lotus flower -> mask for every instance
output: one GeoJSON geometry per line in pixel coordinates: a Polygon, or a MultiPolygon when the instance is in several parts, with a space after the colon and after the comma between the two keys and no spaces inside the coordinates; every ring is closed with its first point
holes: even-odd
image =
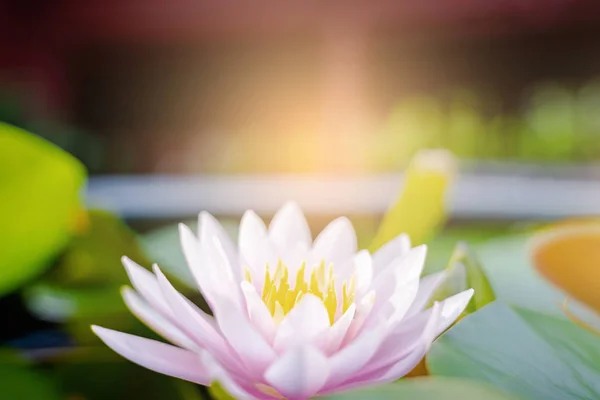
{"type": "Polygon", "coordinates": [[[123,262],[135,290],[123,289],[124,300],[133,313],[173,345],[94,326],[93,330],[107,345],[122,356],[151,370],[204,385],[217,381],[234,397],[245,399],[300,399],[394,381],[411,371],[423,357],[434,339],[460,316],[472,296],[472,290],[465,291],[427,308],[431,294],[444,278],[443,272],[420,279],[426,253],[425,245],[412,248],[406,235],[400,235],[372,254],[365,250],[358,251],[354,229],[347,218],[339,218],[330,223],[313,241],[305,218],[298,206],[289,202],[276,214],[268,228],[254,212],[247,211],[241,221],[237,248],[214,218],[206,212],[199,215],[199,238],[185,226],[180,225],[182,247],[195,280],[215,316],[208,315],[175,290],[158,267],[154,265],[154,274],[124,257],[123,262]]]}

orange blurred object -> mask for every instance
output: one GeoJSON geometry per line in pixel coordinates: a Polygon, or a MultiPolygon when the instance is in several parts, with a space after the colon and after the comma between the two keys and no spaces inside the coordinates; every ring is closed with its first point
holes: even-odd
{"type": "Polygon", "coordinates": [[[561,222],[539,232],[534,238],[531,249],[532,262],[535,267],[543,276],[571,297],[600,313],[600,220],[591,219],[589,220],[578,220],[561,222]]]}

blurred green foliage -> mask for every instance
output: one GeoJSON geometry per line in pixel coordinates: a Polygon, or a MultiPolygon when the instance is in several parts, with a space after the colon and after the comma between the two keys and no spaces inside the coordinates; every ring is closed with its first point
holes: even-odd
{"type": "Polygon", "coordinates": [[[489,96],[482,97],[465,90],[455,92],[448,102],[425,96],[407,99],[398,104],[381,130],[369,138],[373,146],[369,152],[369,168],[375,170],[387,170],[402,167],[415,152],[423,148],[447,148],[460,158],[481,159],[505,159],[527,161],[587,161],[600,159],[600,119],[597,110],[600,105],[600,80],[593,80],[577,90],[571,90],[557,84],[546,84],[537,86],[525,97],[520,110],[506,111],[486,102],[489,96]]]}
{"type": "Polygon", "coordinates": [[[80,202],[80,190],[85,182],[86,174],[84,167],[74,157],[42,139],[9,125],[0,123],[0,209],[2,253],[0,260],[0,295],[13,290],[51,265],[54,258],[60,254],[85,217],[80,202]]]}
{"type": "MultiPolygon", "coordinates": [[[[162,151],[149,147],[142,158],[138,153],[140,142],[117,135],[99,135],[91,130],[78,129],[50,120],[27,120],[17,90],[0,97],[0,120],[12,121],[40,135],[78,157],[92,173],[127,173],[154,172],[157,165],[164,166],[169,172],[188,173],[281,173],[329,172],[329,168],[354,172],[395,171],[405,166],[418,150],[426,148],[446,148],[462,159],[510,160],[528,162],[584,162],[600,160],[600,118],[596,110],[600,107],[600,78],[576,87],[551,83],[541,84],[523,92],[519,106],[507,105],[495,100],[492,95],[465,88],[439,95],[423,94],[401,99],[391,110],[382,110],[386,116],[373,124],[367,132],[343,136],[342,140],[320,138],[314,131],[300,131],[292,125],[286,133],[249,127],[247,131],[208,133],[201,137],[181,134],[168,150],[162,151]],[[333,151],[343,153],[344,157],[330,156],[333,151]],[[330,159],[323,163],[322,157],[330,159]]],[[[148,141],[162,140],[147,136],[148,141]]]]}
{"type": "Polygon", "coordinates": [[[136,235],[117,217],[104,211],[89,210],[86,229],[73,238],[50,272],[40,280],[25,290],[25,300],[31,311],[43,319],[66,323],[71,333],[80,343],[97,342],[97,338],[89,331],[89,325],[93,322],[108,321],[123,328],[131,328],[133,319],[127,312],[120,295],[120,287],[129,283],[125,270],[121,263],[121,256],[126,255],[141,265],[149,266],[150,263],[142,251],[136,235]]]}
{"type": "Polygon", "coordinates": [[[14,364],[0,364],[0,386],[2,393],[2,398],[13,400],[65,400],[61,394],[56,381],[28,367],[14,364]]]}

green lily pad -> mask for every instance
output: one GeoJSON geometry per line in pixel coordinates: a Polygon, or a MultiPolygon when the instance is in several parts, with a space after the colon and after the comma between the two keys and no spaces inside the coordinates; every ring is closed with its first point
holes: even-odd
{"type": "Polygon", "coordinates": [[[90,210],[88,214],[88,226],[85,232],[75,236],[52,271],[52,281],[65,286],[83,286],[113,284],[124,284],[129,281],[121,262],[122,256],[127,256],[141,265],[149,266],[150,262],[146,257],[136,235],[126,224],[113,214],[100,210],[90,210]]]}
{"type": "Polygon", "coordinates": [[[368,400],[373,399],[390,400],[394,399],[443,400],[514,400],[519,399],[504,393],[487,385],[475,382],[464,380],[448,378],[436,378],[429,377],[425,378],[405,379],[393,384],[373,388],[338,394],[327,398],[333,400],[368,400]]]}
{"type": "Polygon", "coordinates": [[[432,375],[472,379],[492,385],[521,398],[535,400],[541,399],[554,400],[585,399],[600,398],[600,338],[566,320],[507,305],[500,302],[495,302],[466,317],[435,342],[427,358],[428,369],[432,375]]]}
{"type": "Polygon", "coordinates": [[[2,225],[0,232],[0,239],[2,246],[0,261],[0,295],[11,291],[45,270],[67,245],[72,235],[77,229],[83,214],[80,201],[80,190],[85,182],[86,172],[83,166],[78,160],[47,141],[14,127],[0,123],[0,200],[0,218],[2,225]]]}
{"type": "Polygon", "coordinates": [[[559,306],[560,302],[564,299],[564,295],[538,275],[529,260],[528,251],[528,241],[530,237],[528,234],[520,234],[491,240],[475,247],[482,268],[495,294],[496,298],[506,303],[560,317],[565,317],[559,306]]]}

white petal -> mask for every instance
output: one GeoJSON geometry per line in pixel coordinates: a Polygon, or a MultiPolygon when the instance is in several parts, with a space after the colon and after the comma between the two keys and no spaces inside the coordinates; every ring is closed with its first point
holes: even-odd
{"type": "Polygon", "coordinates": [[[199,236],[201,243],[216,240],[220,243],[224,251],[234,277],[237,282],[241,281],[242,274],[239,265],[238,255],[236,249],[229,236],[225,231],[220,223],[210,214],[206,212],[201,212],[199,215],[198,228],[199,226],[199,236]]]}
{"type": "Polygon", "coordinates": [[[473,289],[469,289],[448,298],[441,302],[442,308],[440,321],[436,331],[435,336],[439,335],[449,327],[460,315],[464,311],[473,295],[474,291],[473,289]]]}
{"type": "Polygon", "coordinates": [[[318,264],[321,260],[330,261],[336,263],[343,261],[357,252],[357,238],[353,227],[350,221],[344,217],[340,217],[331,222],[315,239],[311,253],[311,261],[318,264]]]}
{"type": "Polygon", "coordinates": [[[239,284],[242,278],[238,279],[232,272],[232,267],[220,242],[213,237],[212,240],[205,241],[201,243],[202,268],[207,272],[208,278],[211,284],[211,290],[216,293],[220,298],[224,297],[229,298],[238,304],[241,299],[239,284]]]}
{"type": "Polygon", "coordinates": [[[383,329],[377,328],[365,332],[337,353],[330,358],[331,371],[327,386],[334,386],[343,382],[362,369],[367,362],[371,359],[381,344],[383,337],[382,338],[383,329]]]}
{"type": "Polygon", "coordinates": [[[420,344],[418,348],[416,349],[406,357],[399,361],[394,365],[380,378],[375,381],[379,384],[386,383],[395,381],[404,376],[416,367],[425,355],[431,343],[429,342],[425,342],[420,344]]]}
{"type": "Polygon", "coordinates": [[[215,312],[220,303],[222,297],[230,298],[234,301],[239,302],[239,287],[233,283],[232,276],[229,265],[223,250],[220,246],[218,241],[210,240],[205,243],[201,244],[188,227],[183,224],[179,224],[182,249],[197,284],[210,307],[215,312]]]}
{"type": "Polygon", "coordinates": [[[368,375],[363,375],[357,376],[335,387],[327,386],[324,394],[341,391],[348,391],[369,386],[379,385],[396,381],[414,369],[425,355],[429,346],[424,343],[420,343],[418,347],[407,356],[390,367],[384,368],[368,375]]]}
{"type": "Polygon", "coordinates": [[[377,295],[374,290],[372,290],[364,296],[356,305],[356,310],[354,318],[342,343],[345,343],[352,340],[361,332],[365,325],[368,319],[372,318],[371,315],[372,314],[377,295]]]}
{"type": "Polygon", "coordinates": [[[411,249],[405,256],[403,256],[398,258],[398,263],[392,262],[390,266],[395,269],[397,275],[401,281],[408,282],[420,278],[425,262],[427,251],[427,245],[421,245],[411,249]]]}
{"type": "Polygon", "coordinates": [[[234,350],[239,356],[243,363],[250,371],[256,375],[260,374],[276,359],[276,353],[261,335],[248,320],[247,318],[237,306],[226,298],[219,307],[216,319],[223,335],[234,350]]]}
{"type": "Polygon", "coordinates": [[[397,276],[399,280],[407,282],[420,277],[423,269],[427,252],[427,245],[420,245],[409,250],[407,253],[392,260],[376,278],[374,283],[381,279],[387,279],[382,276],[386,273],[391,272],[397,276]]]}
{"type": "MultiPolygon", "coordinates": [[[[328,385],[326,389],[327,392],[338,391],[344,391],[361,387],[373,385],[395,381],[410,372],[421,360],[429,348],[435,336],[435,330],[441,315],[441,306],[437,302],[429,313],[425,327],[417,340],[414,340],[405,347],[401,347],[400,343],[396,343],[397,349],[387,347],[383,344],[364,369],[357,374],[336,387],[328,385]],[[377,357],[381,355],[383,350],[385,353],[385,360],[379,360],[377,357]],[[390,356],[389,352],[394,353],[390,356]]],[[[395,336],[387,339],[388,344],[396,339],[401,340],[401,336],[395,336]]]]}
{"type": "Polygon", "coordinates": [[[360,250],[356,255],[354,259],[354,264],[356,284],[356,295],[361,297],[368,291],[371,286],[373,275],[372,258],[367,250],[360,250]]]}
{"type": "Polygon", "coordinates": [[[197,238],[187,226],[183,224],[179,224],[180,239],[182,250],[187,261],[189,267],[195,279],[197,284],[208,303],[212,307],[215,301],[211,288],[211,282],[209,282],[209,276],[202,264],[201,246],[197,238]]]}
{"type": "Polygon", "coordinates": [[[153,309],[140,298],[134,291],[127,287],[122,290],[123,298],[127,306],[134,315],[153,330],[169,341],[181,347],[196,351],[200,351],[200,346],[173,324],[153,309]]]}
{"type": "Polygon", "coordinates": [[[375,304],[373,308],[373,313],[378,313],[380,308],[387,304],[391,297],[405,284],[411,284],[420,277],[424,264],[427,249],[425,245],[421,245],[412,249],[404,256],[398,258],[388,265],[388,267],[375,277],[372,287],[375,291],[377,295],[375,304]]]}
{"type": "MultiPolygon", "coordinates": [[[[435,303],[432,308],[413,317],[408,321],[398,326],[394,331],[384,342],[369,364],[360,374],[358,381],[369,378],[375,383],[384,383],[396,380],[412,370],[425,354],[434,339],[456,320],[468,303],[473,293],[471,289],[449,298],[439,303],[435,303]],[[424,324],[422,331],[417,340],[414,340],[414,336],[424,324]]],[[[344,386],[344,390],[350,388],[344,386]]]]}
{"type": "Polygon", "coordinates": [[[419,279],[414,279],[413,281],[398,285],[396,292],[390,297],[389,304],[392,304],[392,312],[388,319],[388,326],[393,326],[404,318],[416,296],[419,288],[419,279]]]}
{"type": "Polygon", "coordinates": [[[258,290],[262,290],[264,283],[265,266],[269,265],[276,266],[278,258],[275,251],[268,236],[266,227],[263,221],[252,211],[246,211],[241,220],[239,234],[238,243],[243,265],[250,270],[253,284],[258,290]]]}
{"type": "Polygon", "coordinates": [[[407,254],[411,247],[411,242],[409,236],[406,234],[401,234],[384,245],[372,255],[373,261],[373,266],[376,273],[377,273],[387,266],[394,260],[407,254]]]}
{"type": "Polygon", "coordinates": [[[96,326],[92,326],[92,330],[113,350],[129,360],[153,371],[204,385],[206,385],[210,383],[206,369],[200,360],[198,354],[163,343],[119,332],[96,326]]]}
{"type": "Polygon", "coordinates": [[[330,354],[337,351],[340,347],[345,337],[354,318],[356,310],[356,304],[351,304],[343,315],[332,325],[330,330],[328,334],[328,339],[326,349],[325,347],[326,354],[330,354]]]}
{"type": "Polygon", "coordinates": [[[216,352],[223,353],[227,352],[226,344],[220,333],[216,330],[214,319],[205,313],[178,292],[170,283],[159,268],[156,265],[154,269],[159,286],[177,321],[180,321],[185,328],[185,332],[206,348],[216,352]]]}
{"type": "MultiPolygon", "coordinates": [[[[216,381],[226,390],[229,395],[236,399],[252,400],[257,399],[263,399],[260,393],[256,397],[252,395],[240,385],[230,372],[217,362],[211,354],[207,352],[203,352],[201,355],[201,360],[207,371],[211,381],[211,383],[216,381]]],[[[241,376],[239,380],[244,379],[241,376]]]]}
{"type": "Polygon", "coordinates": [[[292,249],[299,243],[308,247],[312,240],[310,229],[304,215],[298,205],[290,202],[285,204],[274,216],[269,226],[269,237],[281,253],[285,253],[288,249],[292,249]]]}
{"type": "Polygon", "coordinates": [[[314,295],[309,293],[304,295],[301,299],[284,318],[278,328],[275,337],[273,346],[278,353],[297,346],[308,344],[319,346],[325,346],[326,335],[330,327],[329,317],[326,309],[322,301],[314,295]]]}
{"type": "Polygon", "coordinates": [[[122,262],[133,286],[144,298],[151,305],[165,315],[171,315],[171,311],[163,297],[155,277],[152,273],[131,260],[127,257],[122,257],[122,262]]]}
{"type": "Polygon", "coordinates": [[[316,349],[310,346],[303,346],[292,349],[287,352],[278,360],[268,368],[264,375],[265,380],[287,399],[307,399],[314,396],[324,386],[329,374],[329,368],[328,361],[324,355],[316,349]]]}
{"type": "Polygon", "coordinates": [[[244,295],[248,313],[248,317],[252,323],[263,335],[270,343],[273,339],[275,334],[275,325],[272,317],[268,309],[252,284],[244,281],[241,284],[242,291],[244,295]]]}
{"type": "Polygon", "coordinates": [[[447,275],[445,270],[440,272],[428,275],[422,278],[419,285],[419,289],[415,298],[410,308],[406,314],[406,317],[410,317],[420,312],[431,302],[431,298],[433,294],[437,289],[445,280],[447,275]]]}
{"type": "Polygon", "coordinates": [[[437,303],[432,308],[420,314],[401,324],[392,331],[384,340],[377,352],[366,367],[361,371],[361,375],[370,373],[391,365],[402,359],[417,348],[422,343],[430,338],[437,330],[439,324],[442,308],[441,304],[437,303]]]}

